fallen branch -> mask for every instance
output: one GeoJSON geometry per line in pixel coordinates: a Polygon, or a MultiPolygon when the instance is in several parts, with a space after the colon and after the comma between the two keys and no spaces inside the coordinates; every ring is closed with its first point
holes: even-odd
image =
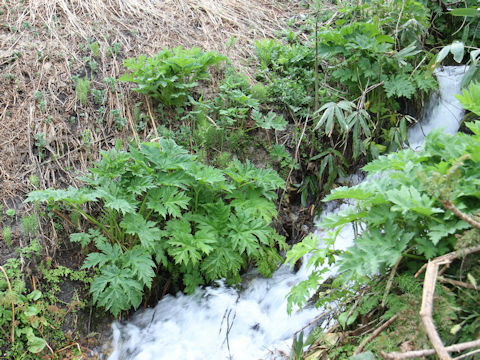
{"type": "Polygon", "coordinates": [[[447,209],[451,210],[454,214],[469,224],[478,229],[480,229],[480,222],[479,222],[475,220],[471,217],[464,213],[459,210],[452,202],[448,200],[443,202],[443,206],[447,209]]]}
{"type": "Polygon", "coordinates": [[[467,288],[475,290],[477,290],[477,289],[474,285],[467,283],[451,279],[445,278],[441,276],[439,276],[438,279],[440,282],[453,285],[467,288]]]}
{"type": "Polygon", "coordinates": [[[434,259],[433,261],[437,262],[439,266],[440,265],[446,264],[450,263],[457,258],[461,257],[465,257],[467,255],[480,251],[480,245],[474,247],[463,249],[458,250],[441,256],[434,259]]]}
{"type": "Polygon", "coordinates": [[[455,358],[453,359],[456,360],[457,360],[465,358],[471,356],[475,354],[480,353],[480,349],[479,349],[472,351],[462,355],[455,358]]]}
{"type": "Polygon", "coordinates": [[[432,317],[433,309],[433,300],[439,265],[437,261],[433,260],[428,263],[426,270],[423,290],[422,303],[420,312],[420,316],[430,341],[441,360],[450,360],[451,358],[446,350],[444,345],[437,331],[432,317]]]}
{"type": "MultiPolygon", "coordinates": [[[[428,349],[424,350],[420,350],[405,352],[396,352],[386,353],[381,350],[381,355],[384,359],[395,360],[399,360],[408,359],[433,355],[437,352],[433,349],[428,349]]],[[[457,344],[445,347],[446,352],[458,352],[475,347],[480,346],[480,339],[474,341],[462,343],[457,344]]]]}
{"type": "Polygon", "coordinates": [[[391,318],[375,330],[372,334],[362,341],[353,354],[356,355],[362,352],[366,344],[367,344],[371,341],[390,325],[398,318],[399,314],[396,314],[391,318]]]}
{"type": "Polygon", "coordinates": [[[420,311],[420,315],[428,336],[436,352],[441,360],[452,360],[442,341],[437,331],[432,317],[433,309],[433,301],[439,266],[451,263],[455,259],[459,257],[463,257],[469,254],[480,251],[480,246],[477,246],[452,252],[436,258],[428,263],[426,270],[423,290],[421,310],[420,311]]]}
{"type": "MultiPolygon", "coordinates": [[[[439,265],[445,265],[449,264],[455,259],[459,257],[463,257],[472,253],[474,253],[480,251],[480,246],[476,246],[476,247],[458,250],[454,252],[448,253],[433,260],[438,261],[436,260],[440,261],[439,265]]],[[[416,278],[421,274],[426,267],[427,267],[428,263],[425,263],[417,272],[414,276],[416,278]]]]}

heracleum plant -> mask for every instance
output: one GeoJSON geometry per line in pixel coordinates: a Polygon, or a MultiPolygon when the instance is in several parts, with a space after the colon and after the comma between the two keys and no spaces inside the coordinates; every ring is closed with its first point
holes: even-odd
{"type": "Polygon", "coordinates": [[[70,235],[70,239],[91,250],[82,268],[96,268],[97,272],[90,289],[95,303],[116,315],[121,311],[138,307],[142,300],[144,289],[150,288],[158,270],[168,274],[181,274],[186,292],[191,293],[198,286],[224,277],[228,283],[240,282],[240,273],[253,264],[263,276],[270,276],[282,259],[278,252],[286,247],[283,237],[276,233],[271,224],[277,213],[274,202],[276,190],[284,186],[284,181],[272,169],[257,169],[249,162],[231,161],[228,167],[222,170],[204,164],[172,140],[160,139],[158,143],[142,143],[140,147],[131,146],[129,152],[115,149],[102,153],[102,158],[83,179],[86,185],[78,189],[71,187],[64,190],[49,189],[30,193],[26,201],[46,201],[50,206],[58,209],[65,208],[87,219],[90,225],[88,230],[70,235]],[[85,204],[100,204],[103,210],[100,216],[86,212],[85,204]]]}

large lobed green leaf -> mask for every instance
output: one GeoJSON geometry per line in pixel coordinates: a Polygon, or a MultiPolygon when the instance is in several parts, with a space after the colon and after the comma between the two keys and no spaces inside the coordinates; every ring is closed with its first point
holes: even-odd
{"type": "MultiPolygon", "coordinates": [[[[272,220],[276,215],[276,207],[272,200],[277,196],[275,190],[284,186],[284,181],[272,169],[258,169],[249,162],[243,164],[235,159],[225,171],[200,162],[186,150],[176,144],[173,140],[159,139],[157,143],[144,143],[138,148],[132,146],[128,152],[117,149],[102,153],[102,158],[83,180],[88,184],[80,189],[54,190],[49,189],[31,193],[27,201],[45,201],[54,206],[60,202],[70,207],[92,226],[88,231],[70,235],[71,241],[80,243],[83,248],[90,250],[82,267],[98,270],[90,289],[95,303],[116,315],[121,311],[137,307],[141,301],[144,289],[151,287],[157,273],[168,276],[180,277],[186,287],[186,292],[193,292],[196,286],[221,278],[226,278],[229,283],[240,282],[240,273],[249,263],[255,264],[262,274],[269,277],[281,259],[278,251],[286,248],[283,237],[277,234],[271,225],[272,220]],[[85,202],[97,202],[104,207],[99,216],[86,213],[85,202]]],[[[80,218],[78,225],[84,226],[80,218]]]]}

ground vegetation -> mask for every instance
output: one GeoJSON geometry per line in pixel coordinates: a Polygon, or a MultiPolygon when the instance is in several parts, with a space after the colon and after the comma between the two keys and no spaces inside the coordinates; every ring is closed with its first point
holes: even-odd
{"type": "MultiPolygon", "coordinates": [[[[432,73],[436,66],[454,63],[469,63],[462,102],[474,122],[478,114],[479,27],[475,1],[456,2],[398,1],[193,1],[175,0],[160,2],[141,0],[103,1],[0,1],[0,6],[0,86],[4,95],[0,100],[0,174],[1,224],[0,328],[4,336],[0,346],[7,358],[84,358],[98,327],[93,313],[127,317],[131,310],[154,303],[168,292],[187,291],[222,277],[235,284],[247,268],[254,266],[266,277],[275,270],[287,245],[302,241],[286,254],[292,264],[304,254],[312,252],[311,265],[338,261],[342,275],[329,286],[320,284],[320,271],[291,291],[291,306],[302,306],[313,299],[320,305],[335,299],[339,305],[327,314],[337,322],[326,333],[316,330],[305,341],[300,334],[295,340],[291,358],[311,357],[347,358],[360,348],[377,354],[430,346],[416,311],[422,286],[414,275],[426,260],[478,245],[476,222],[478,123],[469,122],[463,133],[449,139],[438,132],[428,139],[424,152],[400,151],[408,142],[407,128],[420,118],[424,102],[437,86],[432,73]],[[358,203],[346,213],[324,219],[323,227],[331,229],[332,245],[339,227],[352,223],[363,228],[356,239],[357,247],[341,254],[329,247],[317,251],[315,238],[306,236],[326,194],[326,201],[354,198],[358,203]],[[390,174],[372,184],[346,188],[345,175],[365,165],[364,171],[390,174]],[[303,354],[305,344],[312,344],[309,354],[303,354]],[[406,325],[395,327],[394,316],[406,325]],[[370,339],[367,332],[379,330],[377,335],[370,339]],[[394,232],[396,241],[385,241],[394,232]]],[[[441,274],[435,302],[441,309],[433,314],[446,346],[478,338],[477,256],[473,253],[461,262],[452,256],[450,270],[441,274]]]]}

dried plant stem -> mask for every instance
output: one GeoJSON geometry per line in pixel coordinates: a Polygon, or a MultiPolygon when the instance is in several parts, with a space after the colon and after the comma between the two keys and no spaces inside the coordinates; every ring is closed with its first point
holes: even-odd
{"type": "Polygon", "coordinates": [[[438,276],[438,281],[444,283],[462,287],[468,288],[470,289],[477,290],[477,288],[473,285],[472,284],[459,281],[438,276]]]}
{"type": "Polygon", "coordinates": [[[462,355],[455,358],[453,359],[456,360],[457,360],[465,358],[471,356],[475,354],[480,353],[480,349],[477,349],[475,350],[462,355]]]}
{"type": "MultiPolygon", "coordinates": [[[[398,352],[386,353],[382,351],[381,354],[384,359],[401,360],[427,356],[436,354],[434,349],[427,349],[425,350],[420,350],[405,352],[404,353],[398,352]]],[[[475,347],[480,346],[480,339],[478,340],[452,345],[445,348],[448,352],[458,352],[475,347]]]]}
{"type": "Polygon", "coordinates": [[[62,348],[56,351],[57,354],[68,349],[72,347],[75,347],[76,346],[79,352],[82,353],[81,348],[78,342],[74,342],[76,343],[73,343],[62,348]]]}
{"type": "Polygon", "coordinates": [[[441,360],[449,360],[451,359],[437,331],[432,317],[433,309],[433,300],[439,264],[435,261],[430,261],[427,266],[426,270],[420,314],[421,319],[425,327],[428,336],[436,352],[441,360]]]}
{"type": "Polygon", "coordinates": [[[472,218],[466,214],[460,211],[452,202],[448,200],[443,202],[443,206],[447,209],[451,210],[454,214],[469,224],[478,229],[480,229],[480,222],[477,221],[472,218]]]}
{"type": "Polygon", "coordinates": [[[367,344],[376,337],[384,330],[389,326],[398,318],[399,314],[396,314],[391,318],[383,324],[376,329],[372,334],[362,341],[353,354],[356,355],[362,352],[366,344],[367,344]]]}
{"type": "Polygon", "coordinates": [[[304,127],[303,127],[301,135],[298,142],[297,143],[294,156],[292,165],[288,175],[286,179],[285,188],[283,191],[279,201],[278,210],[279,212],[283,201],[284,196],[288,188],[290,182],[290,178],[295,166],[298,156],[299,148],[303,139],[308,121],[309,121],[309,118],[307,117],[304,123],[304,127]]]}
{"type": "Polygon", "coordinates": [[[319,106],[319,76],[318,72],[319,68],[318,53],[318,11],[315,15],[315,62],[314,66],[315,74],[315,79],[314,86],[315,92],[314,109],[314,113],[317,113],[319,106]]]}
{"type": "Polygon", "coordinates": [[[146,101],[148,109],[148,112],[151,120],[152,126],[154,130],[155,136],[158,141],[159,137],[156,126],[155,121],[153,117],[149,100],[147,96],[146,97],[146,101]]]}
{"type": "Polygon", "coordinates": [[[8,287],[10,294],[12,297],[11,303],[12,311],[12,315],[11,334],[11,341],[12,345],[14,344],[15,332],[15,314],[14,309],[13,294],[10,282],[5,270],[4,270],[3,266],[0,266],[0,270],[2,271],[7,282],[8,287]]]}
{"type": "Polygon", "coordinates": [[[42,329],[38,329],[42,337],[45,342],[46,346],[50,351],[53,354],[55,354],[54,350],[51,347],[48,343],[44,336],[43,331],[40,330],[42,329]]]}
{"type": "Polygon", "coordinates": [[[135,140],[136,143],[138,148],[140,148],[140,143],[138,135],[135,129],[129,109],[127,108],[126,110],[127,116],[131,130],[134,136],[135,140]]]}
{"type": "Polygon", "coordinates": [[[423,291],[422,302],[420,313],[421,318],[426,330],[428,336],[436,352],[441,360],[447,360],[451,359],[447,349],[444,345],[437,331],[432,318],[433,308],[433,300],[436,282],[437,280],[439,266],[451,263],[455,259],[459,257],[463,257],[469,254],[480,251],[480,246],[460,250],[446,254],[428,262],[426,269],[423,291]]]}
{"type": "Polygon", "coordinates": [[[381,306],[384,307],[385,307],[387,297],[389,293],[398,267],[402,259],[402,257],[400,257],[393,267],[390,272],[385,290],[382,300],[381,306]]]}

